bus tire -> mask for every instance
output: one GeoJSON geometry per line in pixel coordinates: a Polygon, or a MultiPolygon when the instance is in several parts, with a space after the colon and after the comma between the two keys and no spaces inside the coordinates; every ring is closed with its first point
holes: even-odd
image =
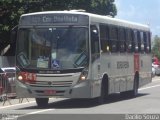
{"type": "Polygon", "coordinates": [[[39,108],[40,107],[46,107],[48,104],[49,98],[36,98],[36,102],[39,108]]]}
{"type": "Polygon", "coordinates": [[[134,97],[138,95],[138,91],[139,83],[139,75],[137,73],[134,78],[134,84],[133,89],[130,94],[131,94],[132,97],[134,97]]]}
{"type": "Polygon", "coordinates": [[[128,91],[120,92],[120,95],[123,97],[133,97],[137,96],[138,92],[139,80],[139,76],[137,73],[134,78],[133,90],[128,91]]]}
{"type": "Polygon", "coordinates": [[[97,99],[98,104],[100,105],[104,103],[108,95],[108,86],[107,88],[108,84],[108,83],[106,79],[103,79],[101,85],[101,91],[100,95],[97,99]]]}

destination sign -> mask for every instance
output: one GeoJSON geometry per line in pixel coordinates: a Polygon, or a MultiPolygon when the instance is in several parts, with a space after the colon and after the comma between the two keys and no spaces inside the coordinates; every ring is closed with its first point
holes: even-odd
{"type": "Polygon", "coordinates": [[[46,15],[42,16],[31,16],[31,22],[36,23],[77,23],[78,21],[78,17],[74,15],[55,15],[49,16],[46,15]]]}
{"type": "Polygon", "coordinates": [[[20,21],[20,25],[38,25],[53,24],[67,24],[65,23],[72,24],[88,24],[89,20],[88,16],[83,15],[69,14],[36,14],[38,15],[33,15],[23,16],[20,21]]]}
{"type": "Polygon", "coordinates": [[[51,17],[43,16],[43,22],[47,22],[60,23],[64,22],[65,23],[77,23],[78,21],[78,17],[76,16],[71,15],[73,16],[71,16],[66,15],[62,16],[55,16],[51,17]]]}

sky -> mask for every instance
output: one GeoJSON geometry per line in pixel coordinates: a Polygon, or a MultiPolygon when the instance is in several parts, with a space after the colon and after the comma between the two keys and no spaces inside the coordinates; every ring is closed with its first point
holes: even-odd
{"type": "Polygon", "coordinates": [[[115,2],[117,9],[117,16],[114,17],[117,18],[130,21],[139,23],[144,24],[146,24],[150,26],[151,30],[153,36],[156,35],[160,36],[160,0],[115,0],[115,2]]]}

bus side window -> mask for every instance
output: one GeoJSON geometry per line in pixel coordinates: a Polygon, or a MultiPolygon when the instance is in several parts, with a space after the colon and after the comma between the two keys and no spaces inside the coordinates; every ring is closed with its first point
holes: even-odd
{"type": "Polygon", "coordinates": [[[148,32],[148,42],[149,50],[149,54],[151,51],[151,32],[148,32]]]}
{"type": "Polygon", "coordinates": [[[134,42],[133,40],[134,44],[134,52],[138,52],[139,49],[138,44],[138,38],[137,31],[135,29],[133,32],[133,38],[134,42]]]}
{"type": "Polygon", "coordinates": [[[149,53],[151,51],[151,47],[149,46],[151,46],[150,37],[150,33],[148,32],[144,32],[144,49],[146,53],[149,53]]]}
{"type": "Polygon", "coordinates": [[[99,53],[100,53],[99,46],[99,40],[98,29],[95,25],[91,25],[91,52],[92,54],[99,53]]]}
{"type": "Polygon", "coordinates": [[[140,43],[141,52],[144,52],[144,38],[142,30],[140,33],[140,37],[141,45],[140,43]]]}
{"type": "Polygon", "coordinates": [[[125,29],[123,28],[119,28],[118,31],[118,43],[119,51],[121,52],[125,52],[126,48],[125,41],[125,29]]]}
{"type": "Polygon", "coordinates": [[[138,48],[138,52],[141,52],[141,40],[140,31],[137,31],[137,40],[138,48]]]}
{"type": "Polygon", "coordinates": [[[117,42],[118,36],[118,31],[116,26],[110,26],[109,29],[109,37],[111,45],[111,52],[117,52],[118,48],[117,44],[118,40],[117,42]]]}
{"type": "Polygon", "coordinates": [[[132,40],[133,42],[132,31],[130,29],[126,29],[126,46],[127,52],[133,52],[133,48],[132,50],[133,46],[133,44],[132,40]]]}
{"type": "Polygon", "coordinates": [[[105,25],[101,24],[100,27],[100,34],[101,48],[102,52],[109,52],[110,51],[109,40],[109,29],[107,25],[105,25]]]}

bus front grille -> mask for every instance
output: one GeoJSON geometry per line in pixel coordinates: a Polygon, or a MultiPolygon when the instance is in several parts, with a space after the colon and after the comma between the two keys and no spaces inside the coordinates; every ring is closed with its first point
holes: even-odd
{"type": "Polygon", "coordinates": [[[70,87],[72,85],[73,81],[37,81],[33,83],[28,84],[31,86],[34,87],[70,87]]]}

